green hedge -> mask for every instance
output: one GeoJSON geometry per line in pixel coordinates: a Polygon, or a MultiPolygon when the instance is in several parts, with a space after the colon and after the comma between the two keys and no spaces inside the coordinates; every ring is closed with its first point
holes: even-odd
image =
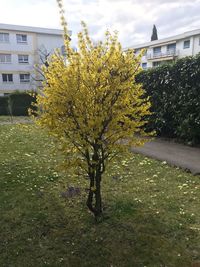
{"type": "Polygon", "coordinates": [[[136,81],[143,84],[143,86],[151,100],[152,105],[151,109],[153,113],[150,117],[147,127],[148,130],[156,130],[158,135],[163,137],[176,138],[190,144],[200,144],[200,53],[196,57],[188,57],[178,60],[174,63],[143,71],[136,77],[136,81]]]}
{"type": "Polygon", "coordinates": [[[14,93],[7,96],[0,97],[0,115],[10,115],[12,114],[14,116],[27,116],[28,114],[28,110],[31,106],[31,103],[36,101],[36,98],[26,93],[14,93]]]}
{"type": "Polygon", "coordinates": [[[7,96],[4,96],[0,97],[0,115],[8,115],[8,97],[7,96]]]}

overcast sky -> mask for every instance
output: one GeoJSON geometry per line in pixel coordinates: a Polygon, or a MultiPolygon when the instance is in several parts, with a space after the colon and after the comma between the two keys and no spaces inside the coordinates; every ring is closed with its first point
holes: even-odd
{"type": "MultiPolygon", "coordinates": [[[[94,40],[100,40],[106,29],[115,30],[119,31],[119,38],[123,46],[125,47],[144,42],[150,41],[152,25],[156,24],[159,38],[170,36],[194,29],[200,28],[200,0],[113,0],[64,0],[66,13],[66,18],[69,24],[69,28],[73,31],[73,43],[76,44],[76,34],[80,29],[80,20],[84,20],[88,25],[91,35],[94,40]]],[[[0,0],[0,23],[56,28],[60,28],[59,16],[57,6],[56,0],[0,0]]]]}

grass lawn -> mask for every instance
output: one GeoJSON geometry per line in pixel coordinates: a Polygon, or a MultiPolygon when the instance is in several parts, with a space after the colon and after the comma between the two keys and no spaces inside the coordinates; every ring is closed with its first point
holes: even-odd
{"type": "Polygon", "coordinates": [[[81,177],[68,173],[64,174],[55,169],[58,158],[52,150],[53,146],[52,140],[42,131],[31,124],[22,126],[17,125],[0,125],[0,267],[41,267],[45,266],[88,267],[190,267],[192,262],[200,261],[200,177],[192,175],[163,163],[137,155],[131,155],[123,160],[121,164],[115,162],[104,176],[103,183],[103,197],[105,212],[107,217],[101,224],[95,224],[85,205],[86,196],[87,180],[81,177]],[[73,198],[67,198],[62,196],[68,186],[80,187],[81,195],[73,198]]]}

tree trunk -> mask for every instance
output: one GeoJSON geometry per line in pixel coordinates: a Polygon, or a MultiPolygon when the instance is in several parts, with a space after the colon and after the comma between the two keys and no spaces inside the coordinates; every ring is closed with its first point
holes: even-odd
{"type": "Polygon", "coordinates": [[[88,196],[87,201],[86,203],[89,210],[93,213],[95,212],[95,210],[93,206],[93,200],[94,190],[93,192],[94,184],[94,178],[93,174],[91,174],[89,175],[90,181],[90,186],[88,196]]]}
{"type": "Polygon", "coordinates": [[[87,200],[87,206],[90,211],[94,214],[96,222],[97,221],[98,221],[102,214],[102,208],[101,191],[101,174],[97,172],[95,176],[95,177],[92,175],[90,175],[90,187],[87,200]],[[95,195],[95,203],[93,203],[94,197],[95,195]]]}
{"type": "Polygon", "coordinates": [[[101,176],[99,175],[97,175],[95,181],[96,179],[96,183],[95,198],[95,218],[97,221],[100,216],[101,218],[102,212],[102,207],[101,192],[101,176]]]}

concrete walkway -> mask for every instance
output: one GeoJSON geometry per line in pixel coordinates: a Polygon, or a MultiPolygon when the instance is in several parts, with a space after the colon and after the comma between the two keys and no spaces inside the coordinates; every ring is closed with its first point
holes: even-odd
{"type": "Polygon", "coordinates": [[[195,148],[175,143],[167,141],[160,139],[155,139],[155,140],[148,142],[142,147],[136,147],[138,148],[133,147],[131,150],[134,152],[146,155],[147,156],[163,161],[165,161],[171,165],[179,167],[191,172],[192,174],[196,175],[200,174],[200,148],[195,148]]]}
{"type": "Polygon", "coordinates": [[[20,123],[24,124],[28,124],[33,123],[32,119],[29,117],[27,116],[26,118],[25,116],[13,117],[13,119],[12,119],[8,116],[4,116],[2,117],[6,117],[2,119],[0,115],[0,125],[14,125],[20,123]]]}

